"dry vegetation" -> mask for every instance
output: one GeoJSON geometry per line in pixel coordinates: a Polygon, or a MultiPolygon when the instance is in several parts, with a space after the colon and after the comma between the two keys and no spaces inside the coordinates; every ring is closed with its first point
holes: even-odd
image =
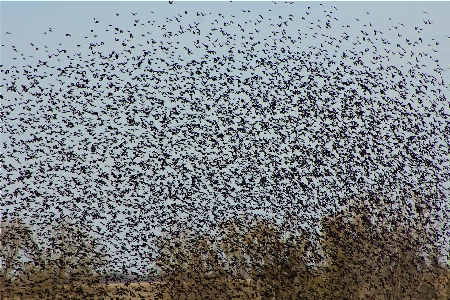
{"type": "MultiPolygon", "coordinates": [[[[256,299],[432,299],[450,299],[449,271],[447,266],[438,262],[438,252],[428,251],[428,261],[421,256],[426,239],[424,228],[420,223],[402,224],[390,228],[385,219],[375,219],[375,215],[381,215],[384,206],[380,203],[376,214],[368,207],[381,199],[373,198],[360,201],[337,214],[321,218],[322,238],[318,246],[313,246],[307,231],[287,234],[268,220],[257,218],[232,219],[220,224],[221,236],[197,235],[183,232],[177,237],[172,236],[160,241],[155,271],[150,275],[162,278],[162,282],[120,283],[102,284],[100,275],[106,262],[99,257],[95,241],[73,229],[72,224],[68,223],[55,231],[53,243],[54,249],[44,251],[33,238],[31,229],[19,221],[3,224],[1,253],[3,261],[1,283],[1,299],[152,299],[256,299]],[[323,257],[314,267],[308,264],[307,251],[318,253],[323,257]]],[[[420,218],[424,222],[424,213],[420,218]]]]}

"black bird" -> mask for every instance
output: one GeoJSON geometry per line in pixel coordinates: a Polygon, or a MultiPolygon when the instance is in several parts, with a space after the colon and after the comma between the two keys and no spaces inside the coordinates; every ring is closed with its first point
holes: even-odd
{"type": "MultiPolygon", "coordinates": [[[[408,257],[409,236],[430,238],[429,245],[434,245],[447,232],[428,229],[429,218],[450,218],[448,211],[439,211],[446,203],[444,182],[450,177],[445,153],[449,153],[446,130],[450,118],[441,107],[447,106],[445,83],[423,67],[439,70],[434,48],[417,51],[412,37],[400,39],[382,33],[372,22],[355,22],[350,31],[337,35],[331,33],[330,26],[350,27],[322,8],[322,4],[310,4],[324,12],[324,17],[307,24],[293,22],[295,12],[266,10],[254,20],[244,18],[235,25],[235,15],[219,14],[221,27],[204,25],[181,15],[152,20],[142,26],[155,26],[156,30],[138,30],[138,19],[123,20],[100,31],[101,23],[88,47],[80,42],[45,46],[31,58],[17,45],[5,38],[5,50],[14,54],[10,63],[0,66],[4,81],[2,99],[5,131],[2,197],[0,203],[4,215],[26,214],[50,233],[40,236],[48,242],[39,244],[51,247],[59,222],[66,225],[67,241],[75,241],[75,262],[89,263],[91,249],[80,249],[82,242],[56,214],[69,214],[79,227],[94,235],[116,256],[110,263],[115,271],[128,272],[124,263],[147,266],[157,258],[167,272],[162,292],[178,298],[188,287],[202,298],[210,297],[199,267],[205,265],[228,281],[254,267],[232,259],[227,251],[245,253],[247,261],[270,262],[270,269],[283,269],[292,280],[302,280],[297,273],[316,265],[323,269],[336,293],[340,293],[348,270],[356,281],[365,278],[360,267],[375,274],[389,274],[397,255],[408,257]],[[316,253],[326,243],[325,253],[304,264],[308,257],[295,257],[288,267],[277,265],[293,253],[316,253]],[[336,252],[352,260],[345,271],[322,265],[328,259],[333,266],[336,252]],[[133,38],[135,34],[155,37],[144,43],[133,38]],[[285,238],[286,233],[299,234],[299,238],[285,238]],[[227,30],[236,25],[242,34],[227,30]],[[260,30],[263,22],[273,30],[260,30]],[[286,221],[277,227],[273,221],[286,221]],[[33,61],[23,64],[21,58],[33,61]],[[179,279],[190,279],[181,285],[179,279]]],[[[281,292],[271,286],[266,266],[242,277],[255,276],[259,285],[277,299],[294,298],[289,288],[281,292]]],[[[429,269],[402,262],[403,278],[427,277],[429,269]]],[[[401,293],[420,294],[414,285],[404,285],[401,293]]],[[[44,250],[29,259],[44,257],[51,267],[53,256],[46,257],[44,250]]],[[[385,277],[385,286],[372,290],[396,290],[385,277]]],[[[208,11],[196,14],[216,25],[208,11]]],[[[68,267],[64,274],[78,278],[74,270],[68,267]]],[[[36,274],[23,275],[23,280],[31,280],[36,274]]],[[[69,39],[87,39],[88,34],[69,39]]],[[[309,17],[313,6],[304,10],[309,17]]]]}

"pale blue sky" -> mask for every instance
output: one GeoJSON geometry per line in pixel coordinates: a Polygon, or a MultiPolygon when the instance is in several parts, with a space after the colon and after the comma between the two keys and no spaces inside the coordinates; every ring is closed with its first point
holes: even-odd
{"type": "MultiPolygon", "coordinates": [[[[450,21],[448,17],[450,2],[297,2],[293,4],[265,2],[130,2],[28,2],[1,1],[1,62],[6,70],[15,65],[19,71],[28,64],[36,65],[40,59],[55,67],[53,71],[47,68],[47,74],[67,65],[72,57],[74,68],[80,61],[76,53],[83,59],[91,59],[89,45],[104,42],[97,50],[105,55],[127,49],[114,39],[118,37],[132,40],[127,45],[135,45],[128,56],[142,55],[144,51],[153,51],[168,33],[186,32],[191,26],[201,30],[200,35],[183,33],[171,39],[172,43],[180,42],[175,57],[169,59],[199,60],[204,53],[202,43],[225,43],[227,39],[219,30],[222,29],[232,36],[236,45],[234,57],[236,61],[242,61],[236,50],[251,37],[265,45],[260,47],[269,49],[274,37],[273,31],[283,31],[298,41],[296,50],[308,52],[312,46],[328,50],[330,56],[335,52],[337,65],[344,49],[358,52],[366,50],[367,44],[358,44],[365,31],[372,40],[373,44],[389,63],[407,71],[408,63],[416,64],[414,53],[429,52],[434,58],[420,57],[421,68],[431,75],[440,76],[433,69],[432,59],[437,60],[442,68],[442,78],[448,87],[450,80],[450,21]],[[339,49],[326,43],[331,38],[344,40],[347,35],[349,40],[339,49]],[[397,42],[407,50],[405,56],[392,55],[392,51],[398,51],[397,42]],[[331,29],[324,28],[327,19],[331,19],[331,29]],[[194,53],[190,57],[184,47],[191,49],[194,53]],[[119,36],[116,28],[124,31],[119,36]],[[286,20],[290,26],[282,26],[286,20]]],[[[89,135],[84,126],[76,126],[64,134],[50,134],[51,128],[40,134],[51,140],[64,140],[64,147],[84,155],[81,164],[89,165],[93,169],[92,178],[81,178],[81,183],[96,178],[103,172],[111,172],[115,163],[124,163],[115,172],[140,172],[140,163],[157,163],[163,151],[173,162],[180,160],[187,171],[182,177],[177,170],[169,167],[161,171],[147,173],[146,182],[136,193],[125,193],[123,204],[114,203],[109,209],[107,204],[97,208],[108,220],[100,221],[88,213],[87,221],[105,228],[117,211],[116,219],[125,223],[112,226],[119,236],[129,235],[143,243],[148,237],[138,237],[137,232],[153,222],[148,219],[156,216],[151,208],[142,210],[142,206],[151,205],[147,198],[150,193],[165,193],[164,185],[185,182],[198,166],[212,164],[216,158],[224,159],[223,166],[213,170],[224,186],[234,186],[237,190],[231,196],[239,197],[240,189],[233,174],[270,174],[275,171],[272,166],[254,166],[256,161],[248,161],[245,157],[231,162],[236,143],[235,136],[225,137],[223,148],[213,144],[203,145],[193,132],[185,132],[187,141],[166,132],[150,133],[142,128],[131,128],[126,125],[126,114],[120,112],[114,120],[107,114],[103,116],[104,126],[98,125],[89,135]],[[96,142],[103,153],[92,154],[81,147],[86,139],[91,143],[96,142]],[[162,137],[162,146],[143,146],[142,141],[162,137]],[[137,146],[142,152],[124,151],[123,141],[128,147],[137,146]],[[106,124],[116,124],[117,132],[106,132],[106,124]],[[179,142],[169,148],[170,140],[179,142]],[[110,141],[113,136],[119,139],[114,142],[110,141]],[[132,230],[126,227],[134,222],[132,230]]],[[[48,147],[43,147],[44,154],[32,161],[26,161],[19,154],[13,160],[8,149],[6,161],[16,167],[25,166],[40,175],[43,183],[37,189],[43,194],[61,195],[61,190],[69,181],[73,184],[71,168],[76,162],[62,163],[67,170],[39,173],[38,166],[45,160],[50,165],[58,162],[48,147]],[[62,181],[49,188],[52,176],[62,181]]],[[[297,154],[290,146],[289,141],[280,142],[277,129],[261,132],[261,139],[273,140],[282,144],[267,149],[279,164],[289,165],[297,154]]],[[[212,208],[225,200],[219,197],[206,202],[217,194],[206,184],[189,197],[195,202],[203,217],[213,219],[212,208]]],[[[250,101],[245,93],[230,92],[228,102],[238,122],[241,115],[248,124],[265,120],[253,110],[238,108],[238,98],[250,101]]],[[[106,179],[106,184],[93,184],[74,188],[76,196],[84,197],[102,191],[104,201],[116,193],[118,188],[125,189],[129,183],[113,186],[106,179]]],[[[60,208],[78,220],[87,211],[92,212],[96,201],[88,200],[75,204],[70,195],[65,195],[66,204],[60,208]]],[[[332,187],[346,185],[335,176],[321,182],[304,174],[299,181],[322,186],[315,193],[323,192],[336,196],[337,190],[330,191],[332,187]]],[[[30,210],[43,216],[57,210],[49,199],[49,208],[39,213],[37,207],[45,207],[42,200],[25,204],[17,198],[10,199],[11,207],[28,206],[30,210]]],[[[188,109],[171,124],[172,128],[180,128],[187,124],[197,123],[203,126],[211,126],[203,119],[196,116],[193,120],[186,118],[193,111],[188,109]]],[[[8,117],[8,124],[14,126],[22,114],[39,118],[42,114],[35,106],[28,112],[22,109],[14,109],[8,117]]],[[[231,127],[221,121],[222,108],[218,105],[208,117],[209,122],[216,122],[223,132],[231,127]]],[[[89,107],[90,111],[101,113],[112,100],[104,98],[93,101],[89,107]]],[[[168,102],[166,96],[156,91],[152,95],[165,100],[161,113],[181,104],[168,102]]],[[[306,215],[322,215],[312,202],[308,207],[297,208],[306,215]]],[[[312,148],[317,144],[309,133],[290,139],[301,139],[312,148]]],[[[262,197],[274,191],[270,188],[252,190],[252,197],[262,197]]],[[[35,183],[25,181],[7,185],[7,192],[35,183]]],[[[60,84],[52,76],[39,79],[41,85],[60,84]]],[[[29,127],[24,133],[14,136],[20,140],[28,140],[32,131],[29,127]]],[[[128,78],[121,74],[119,81],[125,82],[142,72],[134,70],[128,78]]],[[[5,105],[15,103],[1,87],[5,105]]],[[[73,117],[73,113],[68,109],[59,116],[61,120],[73,117]]],[[[449,114],[450,109],[447,103],[441,101],[437,106],[449,114]]],[[[9,145],[11,136],[2,134],[2,145],[9,145]]],[[[382,172],[381,168],[367,179],[374,182],[382,172]]],[[[263,213],[271,213],[274,204],[264,200],[264,205],[270,210],[263,213]]],[[[216,47],[217,54],[226,54],[229,48],[216,47]]],[[[165,64],[154,61],[153,69],[165,68],[165,64]]],[[[178,209],[179,217],[189,217],[186,210],[178,209]]],[[[161,123],[153,116],[153,125],[159,129],[161,123]]],[[[450,89],[441,91],[450,100],[450,89]]],[[[372,58],[365,55],[362,60],[368,64],[372,58]]],[[[205,97],[198,89],[193,97],[205,97]]],[[[28,82],[17,78],[18,87],[28,82]]],[[[138,101],[139,108],[148,105],[145,101],[138,101]]],[[[161,49],[156,55],[168,57],[161,49]]],[[[299,111],[291,110],[292,116],[299,116],[299,111]]],[[[19,152],[28,153],[33,150],[22,148],[19,152]]],[[[260,67],[255,73],[265,77],[260,67]]],[[[443,157],[443,164],[448,166],[448,157],[443,157]]],[[[249,71],[242,71],[241,77],[249,75],[249,71]]],[[[196,173],[203,180],[207,180],[204,174],[196,173]]],[[[316,79],[319,84],[326,84],[325,80],[316,79]]],[[[126,93],[114,92],[116,98],[126,93]]],[[[310,129],[321,124],[312,122],[310,129]]],[[[290,128],[284,128],[285,133],[291,133],[290,128]]],[[[79,111],[87,109],[80,104],[79,111]]],[[[83,118],[94,119],[91,114],[83,118]]],[[[36,99],[30,99],[30,103],[36,103],[36,99]]],[[[66,85],[77,80],[72,78],[66,85]]],[[[135,115],[136,121],[143,116],[135,115]]],[[[228,92],[223,90],[215,96],[228,92]]],[[[10,84],[7,79],[2,84],[10,84]]]]}

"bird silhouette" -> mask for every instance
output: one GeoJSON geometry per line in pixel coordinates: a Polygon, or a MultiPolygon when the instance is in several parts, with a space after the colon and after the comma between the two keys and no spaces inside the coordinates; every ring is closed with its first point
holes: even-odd
{"type": "MultiPolygon", "coordinates": [[[[430,198],[439,207],[446,191],[442,183],[449,178],[448,161],[448,115],[443,111],[447,105],[442,78],[424,71],[419,63],[439,68],[435,55],[441,43],[417,36],[418,26],[409,34],[401,23],[385,34],[368,21],[372,14],[344,19],[331,16],[340,13],[336,7],[288,2],[279,4],[272,11],[243,8],[212,15],[207,12],[167,12],[168,18],[143,19],[137,20],[124,11],[118,24],[95,21],[95,28],[81,35],[65,33],[67,38],[45,48],[33,38],[33,58],[27,56],[28,67],[15,62],[0,66],[3,76],[3,99],[5,141],[3,194],[0,207],[16,207],[19,212],[29,212],[44,224],[50,222],[52,209],[67,211],[83,227],[116,244],[119,254],[129,254],[149,264],[146,253],[164,237],[146,234],[157,228],[175,236],[183,229],[217,233],[217,227],[242,212],[252,215],[260,211],[299,222],[288,230],[299,233],[305,224],[311,228],[317,228],[317,220],[313,215],[330,207],[339,210],[339,203],[370,191],[375,194],[397,189],[399,203],[407,202],[411,186],[423,191],[436,191],[430,198]],[[284,13],[278,12],[278,6],[287,5],[293,5],[284,13]],[[349,28],[334,35],[330,28],[349,28]],[[315,18],[314,10],[320,10],[321,19],[315,18]]],[[[7,47],[22,62],[20,47],[7,47]]],[[[404,217],[391,210],[392,218],[404,217]]],[[[392,207],[386,203],[385,214],[392,207]]],[[[421,214],[426,208],[413,210],[421,214]]],[[[427,25],[434,23],[429,20],[422,20],[427,25]]]]}

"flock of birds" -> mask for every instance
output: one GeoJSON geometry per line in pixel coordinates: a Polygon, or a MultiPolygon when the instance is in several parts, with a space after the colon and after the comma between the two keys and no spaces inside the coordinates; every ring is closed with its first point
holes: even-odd
{"type": "MultiPolygon", "coordinates": [[[[440,218],[449,217],[440,200],[446,192],[439,183],[448,180],[449,118],[443,107],[448,106],[439,64],[430,53],[423,51],[422,36],[406,37],[401,31],[403,24],[397,24],[387,31],[397,32],[397,39],[391,40],[371,23],[358,18],[350,30],[334,14],[338,8],[310,4],[304,12],[253,14],[251,9],[241,11],[242,16],[183,11],[159,24],[137,12],[132,13],[133,22],[129,28],[102,23],[102,19],[94,19],[92,30],[84,36],[84,41],[69,45],[76,34],[67,32],[54,53],[49,47],[30,43],[37,53],[29,57],[13,46],[17,67],[1,68],[3,78],[4,164],[1,206],[5,208],[5,215],[21,214],[44,224],[59,214],[69,214],[82,225],[109,240],[120,253],[149,259],[150,241],[157,238],[156,229],[174,234],[182,226],[198,230],[214,230],[218,221],[243,213],[265,213],[277,220],[284,218],[315,227],[321,212],[332,212],[347,197],[368,191],[411,190],[436,193],[429,209],[441,210],[440,218]],[[343,28],[342,35],[330,35],[327,30],[339,26],[343,28]],[[323,11],[323,19],[312,20],[313,10],[323,11]],[[424,68],[434,64],[435,73],[431,74],[424,68]],[[406,67],[396,64],[401,58],[408,62],[406,67]],[[194,13],[195,22],[184,21],[194,13]]],[[[418,34],[433,21],[427,21],[415,28],[418,34]]],[[[434,53],[439,41],[427,44],[434,53]]]]}

